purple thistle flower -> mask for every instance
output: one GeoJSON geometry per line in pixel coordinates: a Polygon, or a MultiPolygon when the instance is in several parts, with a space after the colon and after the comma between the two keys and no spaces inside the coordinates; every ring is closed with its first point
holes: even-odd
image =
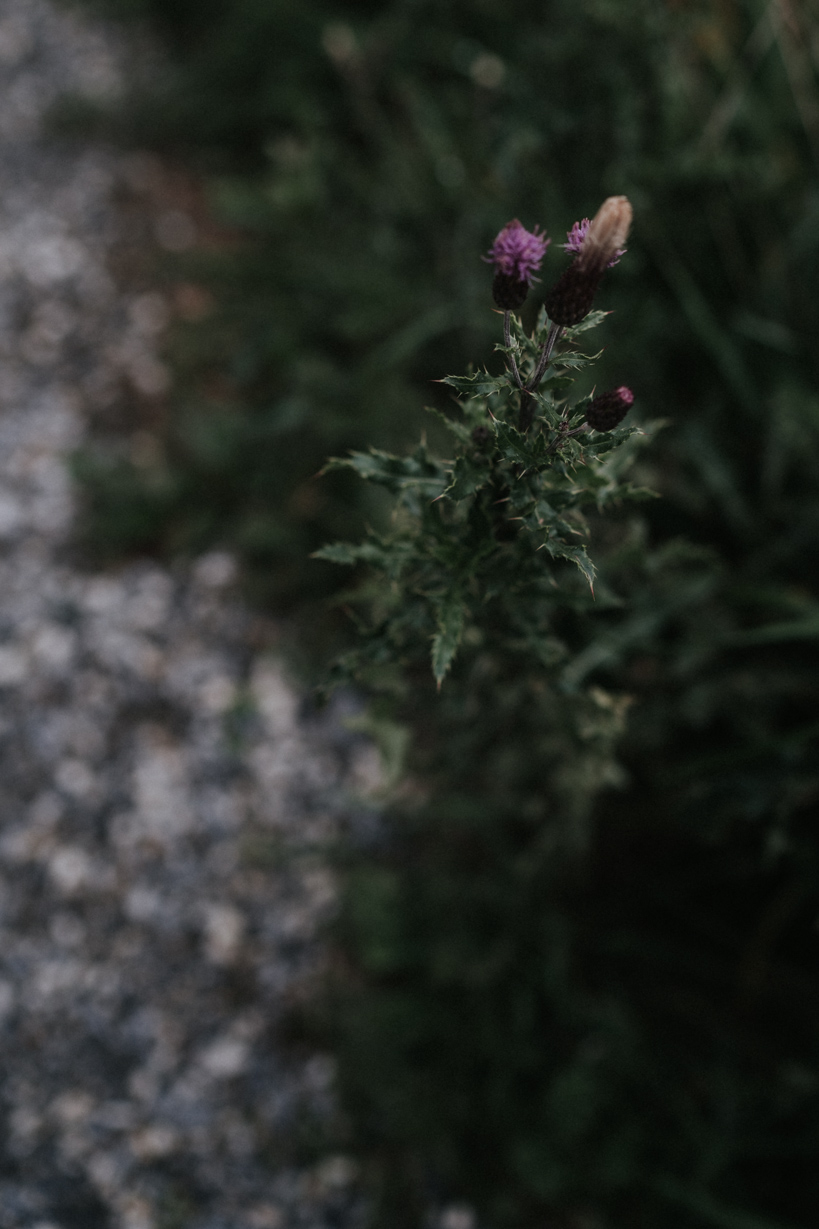
{"type": "Polygon", "coordinates": [[[525,282],[527,286],[531,286],[535,274],[539,269],[550,241],[545,235],[539,233],[540,229],[537,225],[532,232],[527,231],[518,219],[513,219],[500,231],[486,257],[482,258],[489,263],[494,263],[496,272],[517,282],[525,282]]]}
{"type": "MultiPolygon", "coordinates": [[[[580,253],[590,225],[590,219],[585,218],[580,221],[574,223],[571,229],[567,234],[567,242],[562,246],[567,253],[579,254],[580,253]]],[[[617,264],[622,256],[626,253],[627,248],[618,248],[613,258],[608,261],[607,267],[611,268],[617,264]]]]}

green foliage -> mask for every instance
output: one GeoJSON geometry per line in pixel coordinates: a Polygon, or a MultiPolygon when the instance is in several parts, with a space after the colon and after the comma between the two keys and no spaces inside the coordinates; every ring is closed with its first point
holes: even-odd
{"type": "Polygon", "coordinates": [[[317,551],[318,557],[335,563],[368,565],[383,573],[384,582],[376,587],[373,612],[360,655],[359,672],[386,662],[405,665],[417,658],[419,645],[431,644],[432,670],[439,687],[465,637],[473,647],[490,640],[493,652],[530,654],[552,666],[571,652],[554,637],[554,612],[573,598],[558,582],[559,572],[548,560],[574,563],[591,587],[595,572],[584,541],[589,532],[583,511],[591,505],[604,515],[614,503],[646,493],[620,481],[633,449],[622,447],[639,432],[633,427],[593,433],[584,421],[590,395],[571,404],[567,396],[575,376],[593,361],[580,351],[576,336],[604,318],[599,311],[577,328],[566,330],[540,379],[538,363],[555,329],[542,310],[534,334],[528,337],[515,317],[510,359],[516,365],[498,378],[485,373],[443,380],[468,399],[460,406],[462,420],[447,424],[458,443],[454,460],[438,460],[422,444],[409,456],[399,457],[374,450],[331,461],[328,469],[349,469],[397,496],[391,534],[370,533],[361,545],[336,544],[317,551]],[[534,407],[534,423],[523,430],[520,425],[534,407]]]}
{"type": "Polygon", "coordinates": [[[734,553],[676,540],[651,548],[638,521],[609,517],[595,525],[598,607],[575,599],[558,624],[570,654],[549,665],[490,640],[457,664],[434,709],[416,697],[408,712],[420,733],[411,766],[423,796],[393,805],[382,844],[353,860],[345,918],[347,949],[357,953],[363,982],[339,988],[344,1094],[377,1174],[382,1224],[417,1225],[429,1200],[470,1199],[487,1225],[573,1225],[585,1218],[611,1229],[732,1229],[810,1229],[819,1192],[810,1160],[819,1125],[819,1049],[813,1024],[819,1001],[815,921],[819,876],[815,822],[819,783],[819,657],[815,652],[817,588],[811,557],[819,507],[819,400],[794,388],[768,420],[752,467],[746,448],[720,458],[723,519],[728,520],[746,474],[747,492],[733,526],[734,553]],[[391,885],[377,916],[355,912],[369,872],[391,885]],[[386,945],[377,969],[366,954],[381,939],[386,945]]]}

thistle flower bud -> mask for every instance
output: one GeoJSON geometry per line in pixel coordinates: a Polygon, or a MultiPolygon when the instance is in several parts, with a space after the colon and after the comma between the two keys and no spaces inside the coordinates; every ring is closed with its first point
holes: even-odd
{"type": "Polygon", "coordinates": [[[594,429],[600,431],[609,431],[616,427],[623,419],[634,401],[634,394],[627,386],[621,386],[598,395],[592,400],[587,409],[586,416],[586,422],[594,429]]]}
{"type": "Polygon", "coordinates": [[[493,263],[496,271],[492,289],[494,301],[498,307],[505,311],[515,310],[523,304],[536,273],[539,269],[550,240],[540,233],[537,225],[531,233],[527,231],[518,219],[513,219],[498,234],[487,256],[482,258],[488,263],[493,263]]]}
{"type": "Polygon", "coordinates": [[[562,327],[570,327],[580,323],[591,310],[602,273],[593,273],[583,269],[579,264],[579,255],[569,268],[565,270],[545,299],[544,304],[549,317],[554,323],[562,327]]]}
{"type": "Polygon", "coordinates": [[[529,288],[529,283],[502,272],[497,272],[493,280],[492,289],[493,300],[496,306],[505,311],[516,311],[525,301],[529,288]]]}
{"type": "Polygon", "coordinates": [[[577,325],[590,312],[601,277],[606,268],[616,263],[622,254],[632,219],[632,208],[626,196],[615,196],[606,199],[591,222],[576,223],[569,233],[566,249],[577,253],[575,259],[546,297],[545,308],[551,320],[562,327],[577,325]]]}

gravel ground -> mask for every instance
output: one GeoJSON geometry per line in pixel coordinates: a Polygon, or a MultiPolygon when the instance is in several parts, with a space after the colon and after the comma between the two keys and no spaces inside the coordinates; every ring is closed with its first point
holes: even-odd
{"type": "Polygon", "coordinates": [[[353,1166],[341,1155],[304,1161],[304,1141],[331,1106],[333,1067],[327,1055],[287,1052],[277,1040],[277,1024],[321,971],[319,929],[333,906],[333,884],[320,852],[343,813],[343,784],[372,772],[368,749],[347,740],[330,719],[307,719],[278,662],[253,647],[253,622],[233,590],[234,561],[220,552],[173,571],[149,563],[95,575],[73,566],[70,545],[73,497],[63,458],[127,382],[143,393],[160,392],[166,376],[155,350],[165,311],[157,293],[128,295],[107,271],[123,222],[113,202],[134,164],[114,150],[61,145],[41,134],[43,109],[65,89],[103,97],[116,91],[126,57],[116,35],[44,0],[0,0],[0,869],[0,1229],[280,1229],[356,1223],[353,1166]]]}

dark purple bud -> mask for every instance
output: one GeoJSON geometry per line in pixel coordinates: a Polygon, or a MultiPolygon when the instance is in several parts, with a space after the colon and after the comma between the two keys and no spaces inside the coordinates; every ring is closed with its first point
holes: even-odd
{"type": "Polygon", "coordinates": [[[563,273],[545,298],[544,303],[548,316],[554,323],[563,327],[570,327],[580,323],[592,309],[594,299],[602,274],[602,270],[584,269],[580,263],[580,256],[563,273]]]}
{"type": "Polygon", "coordinates": [[[497,307],[505,311],[516,311],[525,301],[529,288],[527,281],[518,279],[502,272],[497,272],[493,280],[492,289],[493,299],[497,307]]]}
{"type": "Polygon", "coordinates": [[[603,393],[594,398],[588,407],[586,414],[586,420],[589,426],[598,431],[609,431],[615,428],[623,419],[633,403],[635,394],[626,386],[621,386],[603,393]]]}

